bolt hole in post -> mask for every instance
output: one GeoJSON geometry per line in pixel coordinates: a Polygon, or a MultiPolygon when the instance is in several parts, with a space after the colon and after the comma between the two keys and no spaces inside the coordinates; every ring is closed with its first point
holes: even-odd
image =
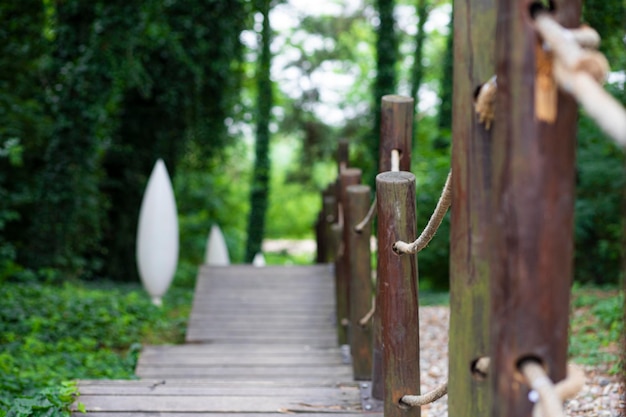
{"type": "Polygon", "coordinates": [[[401,397],[397,402],[397,406],[402,410],[408,410],[412,408],[409,404],[407,404],[401,400],[403,399],[401,397]]]}
{"type": "MultiPolygon", "coordinates": [[[[547,370],[545,365],[542,359],[535,355],[530,354],[521,356],[515,363],[515,367],[517,371],[515,375],[515,378],[527,384],[529,383],[524,368],[527,364],[536,364],[542,368],[547,375],[547,370]]],[[[531,387],[528,396],[529,401],[535,403],[539,401],[539,393],[531,387]]]]}
{"type": "Polygon", "coordinates": [[[534,19],[539,13],[544,12],[548,12],[553,13],[556,9],[554,2],[551,0],[545,0],[541,1],[535,1],[530,4],[529,8],[529,12],[532,19],[534,19]]]}
{"type": "Polygon", "coordinates": [[[470,369],[473,379],[479,382],[486,381],[488,374],[488,370],[490,362],[489,357],[482,356],[473,360],[470,365],[470,369]]]}

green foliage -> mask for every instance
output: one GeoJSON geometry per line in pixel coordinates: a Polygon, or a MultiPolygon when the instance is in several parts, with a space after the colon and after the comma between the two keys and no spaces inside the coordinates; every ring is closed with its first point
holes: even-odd
{"type": "MultiPolygon", "coordinates": [[[[56,416],[71,417],[70,407],[78,395],[78,391],[76,382],[62,382],[60,386],[41,389],[32,396],[19,398],[16,399],[10,403],[4,398],[0,398],[0,417],[10,416],[11,417],[43,417],[56,416]]],[[[79,411],[85,412],[84,406],[80,401],[77,405],[79,411]]]]}
{"type": "Polygon", "coordinates": [[[4,282],[3,286],[3,301],[0,307],[0,399],[0,414],[9,410],[9,415],[22,415],[26,407],[61,407],[68,397],[71,386],[63,385],[62,381],[77,379],[113,378],[128,379],[132,377],[141,343],[175,343],[183,340],[183,333],[189,310],[191,292],[174,288],[166,295],[162,309],[153,306],[144,292],[134,285],[117,286],[107,283],[85,285],[66,282],[62,285],[4,282]]]}
{"type": "MultiPolygon", "coordinates": [[[[577,178],[575,214],[575,279],[580,282],[593,282],[597,284],[617,283],[621,272],[624,191],[626,184],[626,162],[623,151],[604,135],[590,118],[583,114],[579,121],[577,159],[577,178]]],[[[615,95],[621,94],[618,89],[612,88],[615,95]]]]}
{"type": "Polygon", "coordinates": [[[623,314],[624,294],[619,292],[613,287],[606,287],[574,286],[572,303],[573,309],[570,333],[569,354],[575,361],[583,364],[599,366],[606,366],[613,372],[617,372],[619,368],[619,346],[623,346],[624,328],[623,314]]]}
{"type": "Polygon", "coordinates": [[[172,176],[189,143],[195,143],[205,159],[220,154],[227,137],[225,121],[238,97],[239,64],[242,52],[239,36],[248,17],[247,3],[243,0],[229,1],[176,0],[165,2],[154,0],[138,3],[115,1],[27,1],[0,5],[1,40],[0,80],[0,144],[15,137],[23,147],[23,163],[20,168],[0,160],[0,194],[8,194],[0,211],[19,212],[21,216],[10,220],[2,232],[0,246],[12,248],[16,262],[34,270],[51,268],[64,271],[63,276],[91,277],[102,272],[113,279],[131,280],[136,277],[134,265],[134,240],[139,204],[149,174],[157,157],[164,158],[172,176]]]}
{"type": "Polygon", "coordinates": [[[377,35],[376,46],[376,76],[373,87],[374,111],[374,124],[373,131],[369,136],[368,147],[371,157],[371,161],[364,173],[365,183],[375,186],[375,177],[378,172],[378,166],[380,142],[381,114],[381,100],[384,95],[396,94],[398,53],[398,39],[395,28],[394,12],[395,0],[377,0],[376,2],[379,19],[379,24],[376,30],[377,35]]]}
{"type": "Polygon", "coordinates": [[[240,163],[247,153],[247,148],[241,142],[225,149],[222,158],[214,158],[208,162],[202,159],[199,152],[188,151],[181,163],[174,184],[179,216],[180,244],[179,266],[176,281],[180,285],[183,280],[189,288],[193,287],[197,265],[203,263],[208,235],[212,224],[217,224],[223,232],[232,263],[243,262],[244,256],[246,217],[244,213],[248,212],[248,198],[250,171],[250,165],[240,163]]]}

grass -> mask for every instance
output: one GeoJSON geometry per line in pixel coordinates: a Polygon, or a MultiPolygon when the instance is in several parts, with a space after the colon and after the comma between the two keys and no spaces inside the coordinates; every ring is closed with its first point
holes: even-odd
{"type": "Polygon", "coordinates": [[[609,372],[615,374],[619,372],[623,365],[620,361],[620,346],[624,346],[624,294],[615,287],[602,287],[580,286],[575,285],[572,294],[572,311],[570,321],[570,331],[569,356],[574,362],[585,365],[591,365],[604,368],[609,372]]]}

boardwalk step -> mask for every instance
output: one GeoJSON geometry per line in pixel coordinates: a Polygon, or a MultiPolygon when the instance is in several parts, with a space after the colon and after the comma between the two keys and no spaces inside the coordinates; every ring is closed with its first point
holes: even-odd
{"type": "Polygon", "coordinates": [[[248,383],[241,384],[190,382],[177,382],[158,380],[144,380],[140,381],[79,381],[80,400],[88,412],[125,413],[180,413],[253,413],[329,413],[355,412],[360,410],[359,388],[355,385],[318,386],[314,385],[303,386],[269,383],[252,384],[248,383]]]}
{"type": "MultiPolygon", "coordinates": [[[[352,381],[352,369],[345,357],[345,351],[338,348],[334,317],[334,280],[327,266],[254,268],[249,266],[201,267],[184,345],[144,346],[134,373],[142,379],[130,381],[79,381],[80,402],[84,404],[89,417],[221,417],[228,415],[239,417],[275,417],[296,413],[301,417],[327,417],[330,413],[356,417],[362,413],[359,385],[352,381]]],[[[83,415],[75,411],[74,417],[83,415]]],[[[377,417],[382,414],[367,414],[377,417]]]]}

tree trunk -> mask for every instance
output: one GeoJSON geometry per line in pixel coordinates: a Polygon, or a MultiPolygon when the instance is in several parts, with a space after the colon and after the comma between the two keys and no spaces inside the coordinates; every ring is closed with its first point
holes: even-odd
{"type": "Polygon", "coordinates": [[[259,11],[263,14],[263,25],[260,39],[261,49],[257,73],[258,94],[257,99],[256,156],[253,175],[250,199],[250,212],[248,226],[248,237],[246,249],[246,262],[251,262],[256,253],[260,253],[265,230],[265,220],[268,202],[270,169],[269,146],[270,138],[269,125],[273,100],[272,96],[270,75],[271,53],[270,49],[271,39],[271,29],[269,20],[270,0],[263,0],[259,11]]]}

